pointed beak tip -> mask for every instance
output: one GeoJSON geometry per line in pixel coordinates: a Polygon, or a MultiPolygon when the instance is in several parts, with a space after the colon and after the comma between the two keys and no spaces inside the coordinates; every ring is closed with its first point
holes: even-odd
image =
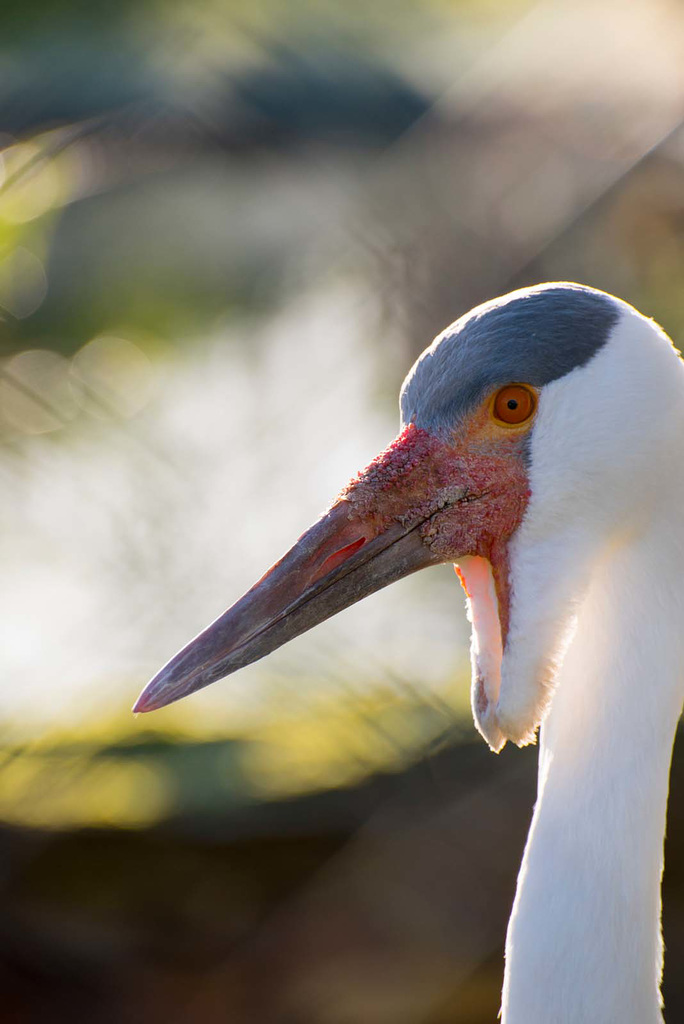
{"type": "Polygon", "coordinates": [[[161,709],[174,698],[165,699],[163,692],[159,692],[159,687],[154,684],[158,681],[156,676],[151,682],[146,685],[140,694],[132,708],[132,713],[135,715],[142,714],[161,709]]]}
{"type": "Polygon", "coordinates": [[[145,713],[156,709],[147,701],[144,690],[136,701],[132,708],[132,713],[136,716],[141,713],[145,713]]]}

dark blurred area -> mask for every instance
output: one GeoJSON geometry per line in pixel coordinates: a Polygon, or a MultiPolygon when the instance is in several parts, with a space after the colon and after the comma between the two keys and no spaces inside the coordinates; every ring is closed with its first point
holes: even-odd
{"type": "MultiPolygon", "coordinates": [[[[3,484],[0,547],[6,585],[0,611],[4,693],[0,699],[0,973],[4,1021],[288,1024],[474,1024],[497,1019],[506,923],[535,792],[536,751],[507,750],[496,759],[474,737],[468,711],[466,634],[450,578],[414,582],[238,678],[142,724],[125,716],[145,678],[226,603],[252,581],[394,429],[397,390],[413,359],[438,331],[478,301],[544,279],[577,280],[614,292],[663,324],[677,344],[684,335],[684,12],[675,3],[388,3],[138,3],[29,2],[5,4],[0,55],[0,468],[3,484]]],[[[684,761],[675,751],[664,886],[667,1020],[684,1020],[684,761]]]]}
{"type": "MultiPolygon", "coordinates": [[[[229,804],[175,816],[152,829],[2,830],[4,907],[0,939],[4,1021],[179,1022],[230,1020],[236,1024],[296,1022],[488,1022],[496,1019],[503,972],[503,939],[534,798],[536,766],[535,750],[509,751],[494,759],[481,743],[467,741],[422,758],[404,773],[375,775],[353,788],[234,808],[229,804]]],[[[664,890],[664,928],[670,969],[663,988],[670,1020],[677,1020],[684,1003],[684,984],[676,965],[684,954],[683,914],[684,900],[684,767],[680,745],[673,769],[664,890]]]]}

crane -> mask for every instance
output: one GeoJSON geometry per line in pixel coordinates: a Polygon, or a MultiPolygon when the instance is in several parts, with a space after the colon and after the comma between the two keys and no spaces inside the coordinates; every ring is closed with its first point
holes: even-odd
{"type": "Polygon", "coordinates": [[[592,288],[562,281],[521,289],[477,307],[446,329],[420,356],[401,387],[401,433],[341,491],[328,510],[241,599],[177,654],[146,687],[134,708],[145,713],[170,703],[260,658],[335,613],[405,575],[436,563],[454,563],[463,585],[471,624],[472,706],[476,726],[494,752],[510,741],[521,746],[540,738],[538,792],[507,933],[502,1009],[503,1024],[662,1024],[661,874],[671,754],[684,693],[684,549],[679,519],[684,500],[681,444],[684,437],[684,365],[665,331],[624,301],[592,288]]]}

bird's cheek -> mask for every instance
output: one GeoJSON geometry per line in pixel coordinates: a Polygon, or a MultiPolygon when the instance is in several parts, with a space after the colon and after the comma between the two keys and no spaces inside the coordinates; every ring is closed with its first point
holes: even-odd
{"type": "Polygon", "coordinates": [[[479,556],[501,564],[505,561],[505,547],[521,522],[530,496],[529,484],[523,459],[516,455],[475,457],[462,462],[453,476],[454,480],[459,479],[465,484],[465,494],[457,503],[436,514],[420,528],[425,541],[442,561],[458,561],[465,556],[479,556]]]}

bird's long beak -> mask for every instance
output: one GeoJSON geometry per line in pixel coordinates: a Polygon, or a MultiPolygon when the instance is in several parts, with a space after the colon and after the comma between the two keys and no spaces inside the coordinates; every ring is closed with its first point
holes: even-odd
{"type": "Polygon", "coordinates": [[[421,532],[434,509],[425,505],[425,495],[414,471],[426,454],[423,432],[409,428],[344,490],[336,502],[244,596],[170,660],[145,688],[134,707],[135,712],[146,712],[163,707],[255,661],[362,598],[419,569],[445,560],[433,551],[421,532]]]}
{"type": "Polygon", "coordinates": [[[148,685],[133,709],[137,712],[151,711],[177,700],[261,658],[300,634],[368,595],[435,561],[417,529],[395,523],[373,538],[367,524],[351,518],[350,503],[342,499],[321,517],[269,571],[238,601],[174,657],[148,685]]]}

